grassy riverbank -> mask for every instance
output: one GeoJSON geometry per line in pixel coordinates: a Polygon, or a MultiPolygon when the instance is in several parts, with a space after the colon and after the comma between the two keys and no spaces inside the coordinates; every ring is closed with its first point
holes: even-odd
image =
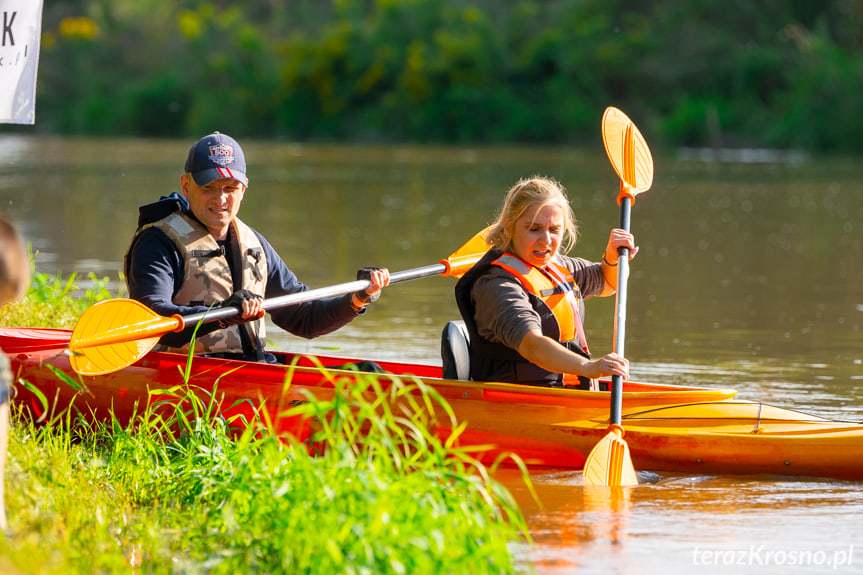
{"type": "MultiPolygon", "coordinates": [[[[7,464],[7,509],[13,536],[0,542],[0,573],[129,573],[132,566],[142,573],[507,573],[530,568],[516,563],[511,544],[528,538],[522,514],[511,497],[469,453],[442,444],[427,431],[435,404],[446,404],[427,389],[408,414],[391,414],[367,398],[416,391],[417,382],[403,381],[384,393],[372,376],[349,386],[340,384],[332,402],[311,402],[296,408],[326,423],[316,439],[317,455],[310,456],[306,447],[274,434],[263,420],[239,436],[227,432],[234,422],[220,414],[216,400],[178,387],[168,410],[143,410],[133,430],[116,424],[85,424],[68,411],[45,425],[33,426],[16,406],[7,464]],[[355,441],[362,428],[362,443],[355,441]]],[[[73,299],[73,281],[36,275],[28,297],[0,310],[1,324],[69,326],[90,303],[108,296],[103,283],[73,299]]]]}

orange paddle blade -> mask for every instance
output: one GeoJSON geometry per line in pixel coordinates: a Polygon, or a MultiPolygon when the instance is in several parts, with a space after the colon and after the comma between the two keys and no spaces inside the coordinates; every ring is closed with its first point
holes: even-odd
{"type": "Polygon", "coordinates": [[[623,438],[623,428],[613,423],[609,428],[609,432],[593,449],[586,460],[583,471],[584,483],[589,485],[606,486],[631,486],[638,485],[638,480],[631,459],[628,446],[623,438]]]}
{"type": "Polygon", "coordinates": [[[603,140],[607,155],[620,179],[622,187],[626,187],[632,196],[645,191],[651,187],[654,174],[654,168],[652,156],[646,141],[634,123],[619,109],[612,107],[608,107],[603,115],[602,124],[603,140]]]}
{"type": "Polygon", "coordinates": [[[439,262],[446,266],[446,270],[439,275],[445,277],[449,276],[459,279],[489,250],[490,246],[486,241],[487,237],[494,225],[494,224],[487,227],[475,235],[466,243],[455,252],[445,259],[439,262]]]}
{"type": "Polygon", "coordinates": [[[112,299],[97,303],[86,310],[77,322],[69,343],[70,363],[76,372],[83,375],[102,375],[116,370],[118,365],[125,366],[133,363],[145,355],[155,346],[162,335],[182,328],[183,322],[177,318],[163,318],[141,303],[130,299],[112,299]]]}

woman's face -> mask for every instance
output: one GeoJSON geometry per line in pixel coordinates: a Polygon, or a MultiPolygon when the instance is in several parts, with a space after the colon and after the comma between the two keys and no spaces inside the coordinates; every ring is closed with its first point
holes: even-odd
{"type": "Polygon", "coordinates": [[[555,205],[546,205],[541,208],[537,205],[529,208],[524,213],[515,223],[513,230],[513,246],[515,255],[537,267],[542,267],[548,264],[557,253],[564,231],[564,213],[562,207],[555,205]]]}

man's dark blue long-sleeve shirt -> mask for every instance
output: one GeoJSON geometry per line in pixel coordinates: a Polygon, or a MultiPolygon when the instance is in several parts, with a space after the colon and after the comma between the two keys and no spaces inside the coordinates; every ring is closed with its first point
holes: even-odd
{"type": "MultiPolygon", "coordinates": [[[[134,242],[127,257],[126,270],[126,280],[130,297],[143,303],[162,316],[185,315],[207,311],[208,307],[174,305],[173,300],[184,280],[184,263],[179,249],[165,233],[156,228],[149,228],[141,233],[134,242]]],[[[273,323],[292,334],[306,338],[312,338],[332,332],[348,323],[356,316],[349,295],[291,305],[269,311],[273,323]]],[[[265,238],[259,233],[253,230],[260,240],[267,264],[266,294],[261,294],[265,299],[308,290],[307,286],[300,282],[265,238]]],[[[181,347],[190,341],[194,326],[189,326],[183,332],[165,335],[160,342],[172,347],[181,347]]],[[[175,193],[150,206],[161,204],[160,209],[164,210],[169,200],[188,213],[185,199],[175,193]]],[[[199,336],[219,328],[216,322],[203,325],[198,331],[199,336]]],[[[153,219],[145,213],[146,205],[142,210],[139,225],[153,219]]]]}

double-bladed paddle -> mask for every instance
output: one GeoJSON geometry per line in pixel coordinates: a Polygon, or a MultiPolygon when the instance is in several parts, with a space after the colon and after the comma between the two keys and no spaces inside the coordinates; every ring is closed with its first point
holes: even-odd
{"type": "MultiPolygon", "coordinates": [[[[646,191],[651,187],[653,179],[653,160],[646,142],[632,121],[622,111],[610,106],[605,111],[602,122],[603,140],[607,154],[620,180],[620,190],[617,200],[620,206],[620,228],[630,232],[631,207],[637,194],[646,191]]],[[[622,422],[622,395],[623,377],[616,375],[612,377],[610,421],[607,435],[593,448],[584,465],[583,475],[585,484],[607,486],[620,486],[637,485],[638,481],[624,437],[622,422]]],[[[614,330],[614,352],[624,357],[624,349],[629,250],[623,247],[619,251],[614,330]]]]}
{"type": "MultiPolygon", "coordinates": [[[[100,302],[87,309],[77,321],[69,343],[70,363],[76,372],[83,375],[104,375],[131,365],[152,350],[162,336],[168,333],[182,331],[186,326],[237,317],[242,312],[235,307],[215,308],[206,312],[182,316],[162,317],[138,301],[127,299],[112,299],[100,302]]],[[[438,275],[459,278],[485,254],[489,247],[485,240],[491,227],[481,231],[450,256],[436,264],[390,274],[390,284],[438,275]]],[[[289,294],[264,300],[263,309],[268,310],[360,291],[369,286],[369,280],[357,280],[351,282],[289,294]]]]}

